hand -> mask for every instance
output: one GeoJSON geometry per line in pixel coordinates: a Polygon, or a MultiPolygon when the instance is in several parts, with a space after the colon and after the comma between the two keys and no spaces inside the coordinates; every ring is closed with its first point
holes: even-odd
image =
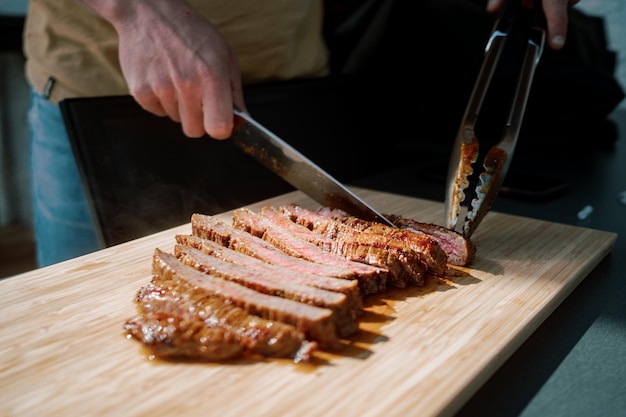
{"type": "MultiPolygon", "coordinates": [[[[542,4],[547,23],[548,35],[548,43],[549,47],[555,50],[561,49],[565,42],[567,35],[568,17],[567,12],[567,8],[577,3],[580,0],[543,0],[542,4]]],[[[487,6],[488,12],[497,12],[502,6],[504,0],[489,0],[487,6]]],[[[534,0],[521,0],[525,7],[533,8],[534,0]]]]}
{"type": "Polygon", "coordinates": [[[238,60],[226,41],[215,27],[183,0],[156,1],[152,0],[80,0],[114,26],[119,36],[119,57],[122,70],[131,94],[142,107],[159,116],[168,116],[181,124],[185,134],[190,137],[199,137],[206,133],[216,139],[225,139],[231,135],[233,127],[233,107],[245,111],[238,60]]]}

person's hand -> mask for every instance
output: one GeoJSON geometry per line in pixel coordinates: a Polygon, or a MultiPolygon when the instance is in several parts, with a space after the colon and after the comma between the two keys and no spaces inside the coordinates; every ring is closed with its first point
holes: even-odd
{"type": "Polygon", "coordinates": [[[238,60],[228,44],[215,27],[183,0],[80,0],[114,26],[119,36],[119,57],[122,70],[131,94],[142,107],[159,116],[168,116],[181,124],[185,134],[190,137],[199,137],[206,133],[217,139],[225,139],[231,135],[233,127],[233,107],[245,111],[238,60]]]}
{"type": "MultiPolygon", "coordinates": [[[[547,23],[548,34],[547,39],[549,47],[555,50],[561,49],[565,43],[567,36],[568,17],[567,8],[577,3],[580,0],[543,0],[542,4],[547,23]]],[[[489,0],[487,6],[488,12],[496,12],[502,7],[504,0],[489,0]]],[[[534,0],[521,0],[525,7],[533,8],[534,0]]]]}

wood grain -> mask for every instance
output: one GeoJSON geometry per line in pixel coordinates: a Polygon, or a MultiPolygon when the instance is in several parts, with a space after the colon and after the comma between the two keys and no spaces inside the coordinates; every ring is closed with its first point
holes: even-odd
{"type": "MultiPolygon", "coordinates": [[[[315,364],[297,365],[288,360],[251,360],[217,364],[183,363],[150,361],[138,343],[124,338],[122,324],[135,314],[134,296],[138,289],[150,281],[151,256],[155,248],[172,251],[175,233],[190,233],[190,225],[185,225],[72,260],[0,281],[3,300],[0,306],[0,416],[121,416],[273,415],[290,416],[447,416],[454,413],[612,249],[616,234],[490,212],[474,236],[478,249],[476,263],[470,268],[457,268],[449,281],[430,281],[425,287],[391,291],[383,296],[368,297],[359,335],[350,340],[342,354],[319,353],[315,364]]],[[[379,210],[437,224],[443,217],[443,206],[438,203],[363,189],[354,190],[379,210]]],[[[256,210],[264,205],[294,203],[313,208],[318,206],[298,191],[249,206],[256,210]]],[[[228,220],[230,212],[219,216],[228,220]]]]}

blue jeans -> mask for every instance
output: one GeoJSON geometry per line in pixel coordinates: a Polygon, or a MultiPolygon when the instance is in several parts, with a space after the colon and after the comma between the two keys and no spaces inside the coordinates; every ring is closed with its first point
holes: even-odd
{"type": "Polygon", "coordinates": [[[59,107],[49,101],[37,92],[32,91],[28,118],[30,129],[32,191],[35,239],[38,266],[42,267],[101,249],[85,194],[59,107]]]}

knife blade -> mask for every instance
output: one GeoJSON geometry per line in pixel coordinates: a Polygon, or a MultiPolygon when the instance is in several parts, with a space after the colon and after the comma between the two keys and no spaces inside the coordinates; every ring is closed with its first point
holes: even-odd
{"type": "Polygon", "coordinates": [[[245,153],[254,158],[267,168],[296,188],[324,206],[339,209],[359,218],[370,221],[374,221],[396,227],[393,223],[305,156],[265,127],[252,118],[250,114],[234,109],[234,116],[235,125],[230,140],[245,153]]]}

